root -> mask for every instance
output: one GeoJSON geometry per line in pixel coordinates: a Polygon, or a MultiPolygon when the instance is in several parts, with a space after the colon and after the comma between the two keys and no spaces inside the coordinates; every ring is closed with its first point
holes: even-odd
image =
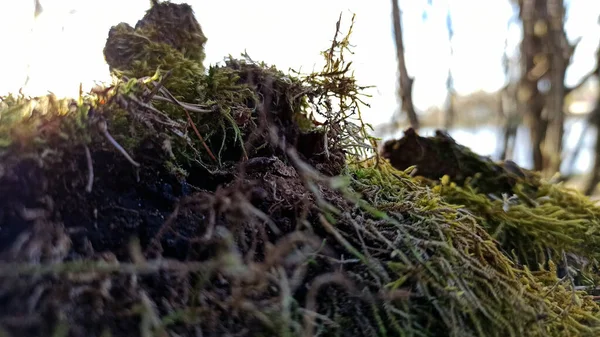
{"type": "Polygon", "coordinates": [[[87,182],[86,189],[85,189],[87,193],[91,193],[93,184],[94,176],[93,165],[90,151],[87,145],[84,145],[85,152],[86,156],[88,173],[88,178],[87,182]]]}
{"type": "Polygon", "coordinates": [[[110,134],[107,129],[107,124],[105,120],[101,120],[98,124],[100,131],[111,144],[133,165],[136,167],[140,167],[140,164],[133,160],[133,159],[126,151],[110,134]]]}
{"type": "Polygon", "coordinates": [[[104,261],[92,262],[86,260],[42,265],[35,263],[0,263],[0,273],[7,278],[19,278],[32,275],[41,276],[55,274],[69,274],[94,272],[98,275],[116,274],[133,275],[145,275],[154,274],[160,272],[173,272],[184,273],[207,272],[219,269],[223,265],[218,261],[196,262],[182,262],[175,260],[162,258],[160,259],[149,260],[144,263],[108,263],[104,261]]]}
{"type": "MultiPolygon", "coordinates": [[[[214,162],[218,162],[218,161],[206,143],[204,139],[201,135],[191,117],[189,111],[200,113],[208,113],[213,111],[211,110],[202,109],[188,105],[190,104],[185,104],[179,101],[166,89],[163,87],[158,90],[167,96],[168,96],[168,101],[183,108],[187,116],[189,122],[193,128],[197,136],[203,145],[208,154],[214,162]]],[[[158,86],[158,83],[153,83],[158,86]]],[[[156,98],[160,96],[155,96],[156,98]]]]}
{"type": "Polygon", "coordinates": [[[346,277],[342,273],[333,272],[318,276],[313,281],[309,289],[306,302],[304,316],[304,337],[310,337],[314,336],[315,321],[317,314],[317,296],[320,289],[327,284],[331,283],[340,285],[347,289],[351,293],[357,293],[354,284],[346,277]]]}

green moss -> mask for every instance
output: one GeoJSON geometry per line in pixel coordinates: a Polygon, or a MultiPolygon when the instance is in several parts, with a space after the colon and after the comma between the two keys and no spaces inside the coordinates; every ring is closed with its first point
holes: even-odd
{"type": "Polygon", "coordinates": [[[401,169],[415,164],[417,168],[417,174],[427,178],[421,181],[437,192],[449,203],[460,205],[473,214],[481,225],[498,241],[504,252],[518,263],[535,270],[552,258],[564,265],[563,252],[579,256],[578,262],[566,262],[587,274],[578,276],[579,281],[588,278],[596,278],[592,274],[600,254],[598,243],[600,239],[600,207],[577,192],[543,180],[538,173],[522,169],[512,162],[496,163],[488,158],[479,156],[457,143],[446,134],[439,132],[433,137],[421,137],[409,129],[402,139],[388,142],[384,147],[384,154],[394,166],[401,169]]]}
{"type": "MultiPolygon", "coordinates": [[[[220,319],[223,311],[231,327],[230,310],[235,307],[236,319],[254,322],[253,328],[267,335],[298,336],[309,332],[305,317],[314,311],[321,315],[313,330],[327,336],[343,334],[349,326],[358,334],[414,336],[592,336],[600,334],[600,308],[585,292],[575,291],[573,279],[558,279],[555,262],[563,250],[596,259],[599,209],[585,197],[539,179],[535,174],[522,177],[438,136],[429,149],[436,160],[430,162],[430,181],[410,177],[411,164],[399,172],[375,156],[374,139],[360,116],[364,87],[358,85],[343,54],[349,51],[349,34],[340,38],[337,33],[331,48],[324,52],[325,66],[319,73],[286,75],[276,68],[244,57],[225,59],[224,65],[204,68],[202,44],[206,41],[186,6],[155,5],[135,28],[122,24],[112,27],[105,53],[116,78],[112,86],[78,99],[60,101],[50,95],[35,101],[18,95],[4,98],[0,107],[0,180],[16,181],[2,176],[4,170],[18,173],[17,163],[32,157],[44,164],[54,162],[56,167],[76,167],[74,158],[89,147],[94,154],[120,150],[110,141],[111,137],[144,168],[149,168],[185,183],[192,177],[201,182],[239,173],[230,168],[249,159],[266,167],[250,179],[267,181],[257,189],[251,204],[234,188],[258,185],[251,181],[229,179],[215,190],[180,203],[182,214],[186,202],[193,203],[189,213],[208,212],[216,231],[265,232],[255,249],[265,256],[243,262],[238,249],[247,243],[230,233],[208,243],[218,246],[210,267],[196,265],[194,271],[220,274],[217,285],[206,275],[190,302],[203,301],[200,310],[185,302],[162,319],[161,328],[220,319]],[[320,253],[311,253],[304,266],[289,270],[297,257],[270,256],[289,236],[314,237],[320,253]],[[269,219],[257,205],[267,208],[271,217],[287,212],[308,213],[307,217],[269,219]],[[304,308],[300,299],[315,296],[319,308],[304,308]],[[311,290],[316,281],[337,285],[324,291],[311,290]],[[286,225],[279,232],[263,224],[279,220],[286,225]],[[435,176],[444,168],[451,169],[452,177],[435,176]],[[232,289],[238,298],[219,298],[232,289]],[[502,198],[501,193],[514,193],[518,199],[502,198]],[[293,282],[298,293],[285,293],[293,282]],[[239,289],[251,289],[249,296],[239,289]],[[545,255],[550,247],[552,260],[545,255]],[[489,195],[500,194],[499,201],[489,195]]],[[[30,272],[59,274],[66,262],[51,266],[24,266],[30,272]]],[[[82,268],[68,272],[102,272],[97,264],[74,262],[82,268]]],[[[103,271],[110,274],[126,267],[130,274],[136,265],[115,265],[103,271]]],[[[20,268],[5,268],[18,276],[25,275],[20,268]]],[[[179,263],[178,281],[187,265],[179,263]]],[[[190,231],[207,224],[192,224],[190,231]]],[[[403,154],[415,157],[414,150],[403,154]]]]}
{"type": "Polygon", "coordinates": [[[168,45],[181,53],[185,58],[196,62],[202,64],[205,58],[204,45],[208,41],[195,17],[192,7],[185,3],[177,4],[166,1],[153,4],[142,19],[137,23],[135,29],[141,32],[151,40],[159,43],[168,45]]]}
{"type": "Polygon", "coordinates": [[[90,141],[90,137],[87,131],[87,116],[90,105],[95,102],[87,98],[79,105],[75,99],[59,99],[52,94],[35,98],[30,98],[20,95],[16,96],[11,94],[0,98],[0,149],[9,150],[18,150],[26,152],[44,147],[54,147],[61,143],[84,144],[90,141]]]}
{"type": "Polygon", "coordinates": [[[428,326],[428,335],[444,334],[450,336],[559,336],[568,335],[579,336],[592,335],[600,331],[600,308],[585,292],[576,292],[556,276],[556,268],[551,261],[548,270],[533,272],[521,267],[503,252],[478,218],[460,206],[446,202],[446,195],[437,188],[432,190],[415,181],[405,172],[396,171],[385,164],[379,166],[374,161],[360,166],[352,166],[351,173],[354,177],[352,188],[373,207],[385,213],[371,213],[375,218],[363,221],[365,237],[370,237],[370,247],[380,240],[387,243],[390,255],[384,258],[390,271],[390,280],[385,289],[413,292],[414,297],[407,306],[394,306],[393,320],[403,327],[406,335],[416,334],[422,326],[428,326]]]}
{"type": "Polygon", "coordinates": [[[471,186],[460,186],[451,183],[439,185],[435,188],[449,202],[462,205],[474,214],[482,224],[501,244],[508,254],[514,255],[517,262],[528,265],[535,269],[548,261],[548,254],[558,260],[562,260],[562,251],[582,257],[578,263],[573,263],[572,267],[582,268],[583,277],[593,277],[590,273],[597,264],[600,253],[599,247],[600,237],[600,208],[581,194],[558,185],[543,183],[532,193],[523,191],[532,187],[518,183],[513,191],[516,197],[492,198],[479,192],[471,186]]]}
{"type": "Polygon", "coordinates": [[[125,23],[121,23],[111,29],[104,51],[106,60],[110,67],[120,78],[140,78],[154,75],[158,70],[162,76],[169,71],[170,75],[162,84],[171,91],[176,98],[184,101],[191,102],[197,97],[199,88],[200,80],[204,73],[204,66],[195,60],[187,58],[184,54],[167,44],[156,42],[143,35],[143,32],[137,32],[125,23]]]}

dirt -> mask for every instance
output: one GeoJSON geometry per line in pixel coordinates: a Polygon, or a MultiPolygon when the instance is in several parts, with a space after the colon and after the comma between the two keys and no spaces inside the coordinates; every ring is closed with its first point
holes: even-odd
{"type": "MultiPolygon", "coordinates": [[[[184,178],[166,170],[164,157],[152,137],[139,143],[132,154],[141,167],[136,167],[101,137],[95,137],[89,146],[91,162],[87,161],[85,146],[74,146],[60,142],[47,144],[61,149],[60,157],[53,161],[53,151],[34,152],[29,155],[8,152],[1,167],[0,186],[0,259],[8,264],[23,263],[48,266],[51,270],[46,273],[3,279],[0,288],[0,323],[11,336],[40,336],[66,328],[69,336],[100,336],[106,331],[115,336],[144,335],[144,310],[156,310],[154,318],[180,314],[185,316],[168,328],[182,335],[197,335],[199,330],[210,337],[232,332],[248,336],[271,334],[263,329],[264,319],[245,312],[237,301],[247,298],[267,305],[280,294],[265,288],[270,281],[260,279],[259,269],[284,262],[285,247],[280,256],[266,253],[293,232],[297,237],[288,243],[295,245],[305,240],[296,230],[303,226],[302,221],[314,222],[319,212],[316,202],[283,150],[272,144],[253,150],[252,144],[269,143],[269,130],[279,130],[279,136],[297,146],[297,155],[326,176],[339,174],[344,166],[345,158],[340,150],[331,147],[329,158],[324,153],[324,135],[319,132],[303,133],[291,120],[293,113],[286,104],[273,103],[264,115],[255,117],[267,125],[248,132],[245,141],[250,154],[248,159],[240,158],[239,146],[222,153],[224,163],[217,171],[196,165],[183,166],[188,175],[184,178]],[[101,262],[116,268],[109,272],[86,271],[82,274],[70,270],[69,263],[89,265],[101,262]],[[231,275],[222,265],[230,254],[248,263],[241,275],[231,275]],[[148,273],[136,269],[145,260],[168,261],[166,269],[148,273]],[[193,273],[179,270],[177,262],[207,263],[193,273]],[[91,191],[86,191],[90,172],[88,163],[93,166],[93,183],[91,191]],[[122,264],[134,267],[135,271],[123,271],[122,264]],[[244,288],[242,299],[233,296],[244,288]],[[196,321],[184,317],[193,313],[196,321]],[[52,265],[66,267],[53,271],[52,265]],[[255,294],[245,294],[249,286],[255,294]]],[[[249,66],[240,81],[244,83],[258,81],[257,92],[266,97],[286,88],[267,86],[261,68],[249,66]]],[[[303,286],[324,269],[305,268],[306,277],[298,278],[292,297],[302,302],[307,291],[303,286]]],[[[321,192],[344,207],[342,199],[321,185],[321,192]]],[[[155,321],[153,327],[163,326],[155,321]]]]}
{"type": "MultiPolygon", "coordinates": [[[[66,161],[71,164],[40,168],[34,161],[23,160],[2,178],[0,247],[3,247],[2,259],[7,262],[66,262],[86,259],[131,262],[130,241],[137,238],[146,258],[158,257],[183,261],[208,261],[216,256],[222,243],[217,239],[204,239],[208,233],[221,225],[232,233],[241,249],[241,255],[247,255],[252,248],[257,262],[264,259],[263,247],[250,247],[258,229],[245,227],[243,211],[238,210],[239,221],[226,221],[222,214],[209,214],[214,211],[231,214],[230,209],[242,208],[235,204],[243,196],[254,206],[269,216],[283,234],[293,232],[297,226],[297,214],[310,212],[314,204],[293,167],[285,164],[277,157],[254,157],[245,162],[244,178],[236,179],[235,172],[216,178],[203,172],[192,173],[187,181],[180,181],[140,157],[143,166],[138,170],[117,153],[100,149],[91,151],[94,165],[94,184],[91,193],[86,192],[86,162],[84,151],[73,152],[66,161]],[[39,219],[26,221],[22,218],[25,213],[37,214],[39,219]],[[214,228],[207,228],[208,216],[216,217],[214,228]],[[174,213],[178,209],[175,221],[167,221],[174,213]]],[[[194,278],[176,273],[163,273],[138,278],[134,275],[90,276],[90,281],[65,280],[64,275],[54,274],[5,282],[19,282],[1,287],[12,291],[0,295],[0,321],[13,336],[41,336],[55,328],[50,322],[68,319],[71,336],[99,336],[106,327],[115,335],[138,335],[140,318],[132,312],[132,306],[140,300],[140,292],[145,292],[158,305],[160,314],[189,306],[190,288],[194,278]]],[[[217,332],[224,327],[211,327],[212,318],[205,321],[207,331],[217,332]]],[[[242,327],[246,324],[232,320],[230,324],[242,327]]],[[[221,317],[212,317],[218,321],[228,321],[221,317]]],[[[267,236],[275,236],[263,228],[267,236]]],[[[228,292],[226,284],[221,291],[228,292]]]]}

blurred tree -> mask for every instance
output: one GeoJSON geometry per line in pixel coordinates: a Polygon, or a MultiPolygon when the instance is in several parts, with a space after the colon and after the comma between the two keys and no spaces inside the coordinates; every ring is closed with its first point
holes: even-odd
{"type": "Polygon", "coordinates": [[[542,117],[542,113],[544,106],[544,99],[542,94],[539,89],[538,82],[548,71],[548,62],[544,54],[544,45],[542,37],[546,34],[542,29],[547,26],[541,16],[546,12],[546,0],[518,0],[519,8],[519,16],[521,20],[523,29],[523,37],[521,43],[521,76],[517,96],[520,111],[525,114],[525,120],[528,124],[530,131],[533,160],[533,169],[540,171],[543,169],[543,158],[541,145],[545,137],[547,123],[542,117]]]}
{"type": "Polygon", "coordinates": [[[34,18],[37,18],[43,12],[43,8],[39,0],[34,0],[34,18]]]}
{"type": "Polygon", "coordinates": [[[530,130],[534,169],[545,173],[549,175],[560,171],[564,130],[565,106],[565,97],[580,85],[573,88],[566,88],[564,82],[566,71],[578,42],[571,45],[567,39],[564,28],[565,18],[565,11],[564,0],[517,0],[519,7],[519,16],[523,30],[520,59],[521,75],[517,95],[519,108],[530,130]]]}
{"type": "MultiPolygon", "coordinates": [[[[34,22],[34,28],[35,26],[39,16],[43,13],[43,8],[39,0],[34,0],[34,10],[33,14],[34,22]]],[[[30,80],[31,65],[29,61],[27,64],[26,76],[24,82],[22,86],[23,87],[27,86],[30,80]]],[[[33,32],[33,27],[32,30],[33,32]]]]}
{"type": "MultiPolygon", "coordinates": [[[[447,130],[453,125],[455,117],[455,102],[456,92],[454,88],[454,81],[451,66],[449,66],[446,84],[447,90],[447,94],[444,124],[444,128],[447,130]]],[[[448,35],[450,50],[450,58],[452,59],[454,55],[454,51],[453,49],[452,42],[454,34],[451,15],[450,4],[448,3],[447,13],[446,18],[446,24],[448,35]]]]}
{"type": "MultiPolygon", "coordinates": [[[[587,195],[592,195],[596,189],[597,186],[600,181],[600,90],[596,97],[596,102],[594,110],[589,115],[588,123],[592,125],[596,128],[597,134],[596,133],[595,156],[594,165],[591,172],[589,180],[583,192],[587,195]]],[[[597,51],[596,60],[596,67],[594,72],[599,80],[600,85],[600,46],[597,51]]]]}
{"type": "Polygon", "coordinates": [[[412,97],[412,89],[414,78],[409,77],[406,66],[402,32],[401,15],[398,0],[392,0],[392,11],[394,32],[397,56],[399,80],[398,95],[401,101],[401,111],[406,113],[410,122],[411,127],[417,131],[419,128],[419,122],[413,102],[412,97]]]}
{"type": "Polygon", "coordinates": [[[506,80],[506,84],[499,92],[499,115],[504,124],[503,137],[500,152],[500,160],[511,159],[513,156],[516,139],[517,130],[522,121],[521,115],[519,113],[516,105],[518,84],[513,78],[513,74],[515,66],[515,61],[509,56],[507,51],[508,45],[508,38],[505,41],[505,50],[503,56],[503,66],[506,80]]]}
{"type": "Polygon", "coordinates": [[[550,61],[548,74],[550,87],[546,97],[546,110],[547,128],[544,146],[544,151],[545,161],[543,165],[548,174],[552,174],[560,171],[564,130],[565,109],[565,96],[568,91],[565,87],[564,83],[567,68],[573,55],[576,44],[572,45],[569,44],[564,28],[565,16],[565,11],[564,0],[547,0],[547,57],[550,61]]]}
{"type": "Polygon", "coordinates": [[[522,123],[523,118],[518,109],[517,98],[520,76],[518,76],[519,68],[519,56],[514,49],[509,51],[509,48],[515,48],[515,46],[509,45],[509,35],[511,27],[516,25],[520,26],[518,15],[517,4],[513,3],[514,9],[513,16],[511,16],[507,22],[503,58],[502,57],[506,84],[499,92],[499,115],[501,120],[504,125],[500,153],[500,160],[512,159],[516,142],[516,137],[518,128],[522,123]]]}

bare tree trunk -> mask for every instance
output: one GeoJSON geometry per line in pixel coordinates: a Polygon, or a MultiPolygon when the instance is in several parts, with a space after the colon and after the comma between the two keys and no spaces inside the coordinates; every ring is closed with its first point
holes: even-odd
{"type": "Polygon", "coordinates": [[[589,179],[584,189],[584,193],[589,196],[595,192],[597,186],[600,181],[600,98],[598,98],[596,104],[594,111],[592,112],[593,116],[593,124],[597,131],[595,147],[594,156],[595,156],[594,165],[591,171],[589,179]]]}
{"type": "Polygon", "coordinates": [[[508,37],[505,40],[505,48],[503,56],[503,67],[505,76],[507,83],[498,93],[498,114],[500,122],[504,124],[502,148],[500,150],[500,160],[512,159],[516,140],[516,136],[518,129],[522,122],[522,117],[519,110],[517,95],[519,86],[519,83],[513,79],[512,71],[513,71],[515,64],[507,52],[508,44],[508,37]]]}
{"type": "MultiPolygon", "coordinates": [[[[596,187],[600,181],[600,93],[597,93],[595,108],[591,113],[590,120],[593,124],[597,131],[595,149],[595,159],[593,168],[591,172],[589,180],[583,192],[587,195],[592,195],[596,189],[596,187]]],[[[596,67],[595,72],[597,76],[598,80],[600,80],[600,48],[599,46],[597,53],[596,67]]]]}
{"type": "MultiPolygon", "coordinates": [[[[449,67],[448,72],[446,84],[447,90],[447,102],[444,121],[444,129],[449,130],[452,126],[455,121],[456,114],[455,109],[455,104],[456,92],[454,88],[454,83],[452,71],[451,67],[449,67]]],[[[451,58],[454,56],[454,52],[452,44],[453,37],[454,33],[450,8],[448,8],[447,13],[446,19],[446,23],[448,34],[448,40],[450,44],[449,54],[451,58]]]]}
{"type": "Polygon", "coordinates": [[[537,171],[543,170],[543,161],[542,144],[545,137],[546,129],[546,123],[542,118],[542,114],[544,107],[544,98],[538,87],[538,80],[544,76],[547,71],[547,65],[542,62],[534,62],[535,57],[539,55],[543,55],[543,46],[542,35],[536,33],[535,26],[540,24],[539,14],[546,12],[545,0],[519,0],[520,10],[519,14],[523,25],[523,38],[521,44],[521,76],[517,96],[518,98],[519,110],[525,114],[525,119],[530,130],[533,161],[533,169],[537,171]]]}
{"type": "Polygon", "coordinates": [[[34,0],[34,18],[37,18],[43,12],[43,8],[39,0],[34,0]]]}
{"type": "Polygon", "coordinates": [[[504,122],[503,135],[502,142],[499,159],[503,161],[505,160],[510,156],[512,156],[513,151],[513,146],[511,146],[512,134],[512,130],[509,125],[508,118],[506,118],[504,122]]]}
{"type": "Polygon", "coordinates": [[[499,112],[504,119],[503,142],[500,154],[500,160],[512,159],[516,140],[516,136],[521,119],[516,110],[513,103],[515,99],[515,93],[516,89],[514,84],[509,83],[504,89],[499,92],[499,112]]]}
{"type": "Polygon", "coordinates": [[[546,160],[544,167],[547,175],[551,175],[560,171],[562,151],[562,143],[564,131],[564,105],[566,92],[564,84],[566,70],[571,57],[572,51],[567,39],[564,29],[564,24],[565,10],[563,0],[549,0],[547,5],[549,29],[548,34],[548,56],[550,59],[550,83],[551,87],[546,102],[548,125],[547,135],[544,143],[545,147],[544,152],[546,160]]]}
{"type": "MultiPolygon", "coordinates": [[[[33,26],[30,30],[35,31],[38,18],[43,12],[43,8],[39,0],[34,0],[34,10],[33,14],[34,20],[33,26]]],[[[27,63],[27,68],[24,81],[21,88],[23,88],[27,86],[31,78],[31,61],[30,61],[28,62],[27,63]]]]}
{"type": "Polygon", "coordinates": [[[414,79],[408,76],[405,60],[400,11],[398,0],[392,0],[392,10],[394,31],[398,64],[399,82],[398,95],[402,103],[402,111],[407,113],[412,129],[418,130],[420,125],[418,119],[412,100],[412,87],[414,79]]]}
{"type": "Polygon", "coordinates": [[[455,109],[455,94],[454,90],[452,90],[448,92],[447,101],[447,103],[444,116],[444,128],[445,130],[449,130],[452,126],[454,123],[456,114],[455,109]]]}
{"type": "Polygon", "coordinates": [[[521,55],[522,77],[520,83],[519,96],[530,130],[533,152],[534,169],[550,175],[560,171],[562,157],[565,114],[564,109],[565,97],[575,88],[566,88],[564,84],[565,74],[575,47],[569,44],[564,29],[564,21],[565,15],[564,0],[519,0],[520,16],[523,26],[523,38],[521,48],[521,55]],[[541,83],[550,88],[542,93],[538,88],[541,83]]]}
{"type": "Polygon", "coordinates": [[[447,99],[444,116],[444,129],[449,130],[452,126],[455,120],[456,115],[455,110],[455,101],[456,93],[454,89],[453,83],[453,79],[451,70],[449,70],[447,80],[447,99]]]}

